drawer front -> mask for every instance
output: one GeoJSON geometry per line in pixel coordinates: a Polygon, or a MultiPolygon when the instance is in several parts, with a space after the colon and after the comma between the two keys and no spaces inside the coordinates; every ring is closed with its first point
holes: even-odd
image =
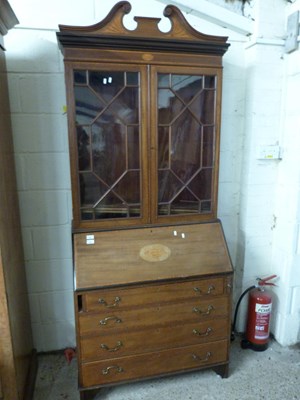
{"type": "Polygon", "coordinates": [[[89,312],[93,311],[97,312],[105,310],[118,309],[126,309],[142,305],[144,306],[154,304],[158,304],[166,302],[179,302],[186,299],[191,299],[204,298],[208,296],[215,296],[224,294],[224,278],[212,278],[207,279],[177,283],[149,285],[143,287],[110,289],[83,293],[82,296],[83,311],[89,312]]]}
{"type": "Polygon", "coordinates": [[[81,361],[101,360],[109,358],[116,358],[131,355],[157,351],[165,349],[198,344],[227,338],[229,330],[227,318],[222,319],[216,319],[198,323],[194,323],[175,325],[155,329],[151,328],[144,330],[129,332],[122,332],[118,334],[99,335],[95,337],[86,337],[81,339],[80,347],[81,349],[81,361]]]}
{"type": "Polygon", "coordinates": [[[140,329],[148,327],[157,327],[166,325],[192,322],[197,323],[208,319],[227,316],[229,309],[229,301],[228,297],[219,297],[205,300],[194,300],[179,304],[168,304],[130,310],[122,310],[116,309],[95,314],[93,313],[80,313],[78,318],[79,332],[79,336],[113,332],[118,332],[130,329],[140,329]]]}
{"type": "Polygon", "coordinates": [[[162,374],[191,370],[227,362],[228,358],[228,342],[225,340],[216,342],[192,346],[190,346],[150,353],[101,361],[87,363],[80,365],[80,373],[81,385],[83,388],[105,384],[161,375],[162,374]]]}

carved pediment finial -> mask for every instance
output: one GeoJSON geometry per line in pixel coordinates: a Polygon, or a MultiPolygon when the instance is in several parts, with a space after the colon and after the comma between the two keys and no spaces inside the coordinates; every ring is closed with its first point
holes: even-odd
{"type": "Polygon", "coordinates": [[[170,20],[171,26],[170,30],[166,32],[162,32],[159,28],[159,23],[162,18],[153,18],[136,16],[134,19],[137,24],[136,28],[132,30],[126,28],[123,23],[124,16],[131,12],[131,6],[129,2],[125,1],[121,1],[115,5],[106,17],[98,23],[88,26],[75,26],[59,25],[60,31],[57,35],[62,47],[84,45],[88,47],[123,48],[135,50],[142,49],[146,47],[152,50],[157,50],[172,51],[179,50],[185,52],[200,52],[223,55],[228,46],[226,37],[206,35],[193,28],[187,21],[181,12],[176,6],[170,5],[166,6],[164,12],[164,16],[170,20]]]}

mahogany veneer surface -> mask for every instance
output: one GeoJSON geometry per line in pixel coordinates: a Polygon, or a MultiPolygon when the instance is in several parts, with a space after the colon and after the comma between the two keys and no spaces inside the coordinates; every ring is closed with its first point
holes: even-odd
{"type": "MultiPolygon", "coordinates": [[[[93,232],[95,243],[90,245],[85,244],[89,233],[74,234],[74,253],[75,281],[76,289],[84,289],[150,281],[201,276],[218,273],[230,273],[232,269],[220,222],[215,223],[148,228],[116,231],[93,232]],[[140,254],[142,249],[150,245],[161,245],[167,247],[170,251],[169,257],[162,261],[145,261],[140,254]]],[[[161,250],[159,246],[153,250],[153,258],[159,259],[161,250]]]]}

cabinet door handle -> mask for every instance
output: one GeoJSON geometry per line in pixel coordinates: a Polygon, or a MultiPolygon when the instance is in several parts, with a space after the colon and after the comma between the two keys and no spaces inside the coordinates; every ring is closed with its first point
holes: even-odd
{"type": "Polygon", "coordinates": [[[195,329],[193,329],[193,333],[198,336],[207,336],[212,332],[212,328],[208,327],[205,332],[200,332],[199,330],[195,329]]]}
{"type": "Polygon", "coordinates": [[[116,296],[114,300],[114,303],[110,304],[107,303],[103,298],[99,298],[98,301],[101,305],[102,304],[108,308],[116,307],[119,303],[121,300],[121,298],[117,296],[116,296]]]}
{"type": "Polygon", "coordinates": [[[117,323],[121,323],[122,321],[121,319],[115,316],[110,316],[108,317],[107,317],[99,321],[99,324],[102,325],[106,325],[108,321],[115,321],[117,323]]]}
{"type": "Polygon", "coordinates": [[[202,310],[196,307],[193,308],[193,312],[204,315],[209,315],[211,312],[212,310],[213,312],[214,308],[212,305],[210,305],[208,306],[206,311],[202,311],[202,310]]]}
{"type": "Polygon", "coordinates": [[[192,354],[192,358],[197,361],[204,362],[208,361],[209,359],[212,355],[212,353],[211,352],[207,352],[205,357],[203,358],[200,357],[196,354],[192,354]]]}
{"type": "Polygon", "coordinates": [[[107,375],[110,371],[110,370],[115,369],[117,373],[120,373],[124,371],[124,369],[123,368],[116,365],[111,365],[113,366],[109,366],[103,369],[102,368],[102,373],[103,375],[107,375]]]}
{"type": "Polygon", "coordinates": [[[207,288],[209,289],[205,292],[201,292],[203,291],[198,287],[195,287],[193,288],[196,293],[200,294],[204,293],[202,294],[211,294],[212,291],[216,289],[215,288],[214,285],[211,285],[207,288]]]}
{"type": "Polygon", "coordinates": [[[117,341],[117,343],[116,347],[112,348],[110,348],[105,344],[101,344],[100,347],[105,350],[109,352],[114,352],[120,349],[123,345],[124,344],[120,341],[117,341]]]}

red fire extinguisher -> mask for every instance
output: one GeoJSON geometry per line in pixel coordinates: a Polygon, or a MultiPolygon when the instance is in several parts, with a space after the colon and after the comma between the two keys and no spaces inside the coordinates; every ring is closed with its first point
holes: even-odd
{"type": "Polygon", "coordinates": [[[258,279],[258,285],[257,285],[249,291],[249,296],[248,311],[247,324],[245,336],[241,343],[241,348],[250,348],[257,351],[263,351],[267,349],[269,341],[270,329],[270,320],[272,308],[272,293],[266,289],[266,286],[275,286],[275,284],[269,281],[277,277],[273,275],[263,279],[258,279]]]}

